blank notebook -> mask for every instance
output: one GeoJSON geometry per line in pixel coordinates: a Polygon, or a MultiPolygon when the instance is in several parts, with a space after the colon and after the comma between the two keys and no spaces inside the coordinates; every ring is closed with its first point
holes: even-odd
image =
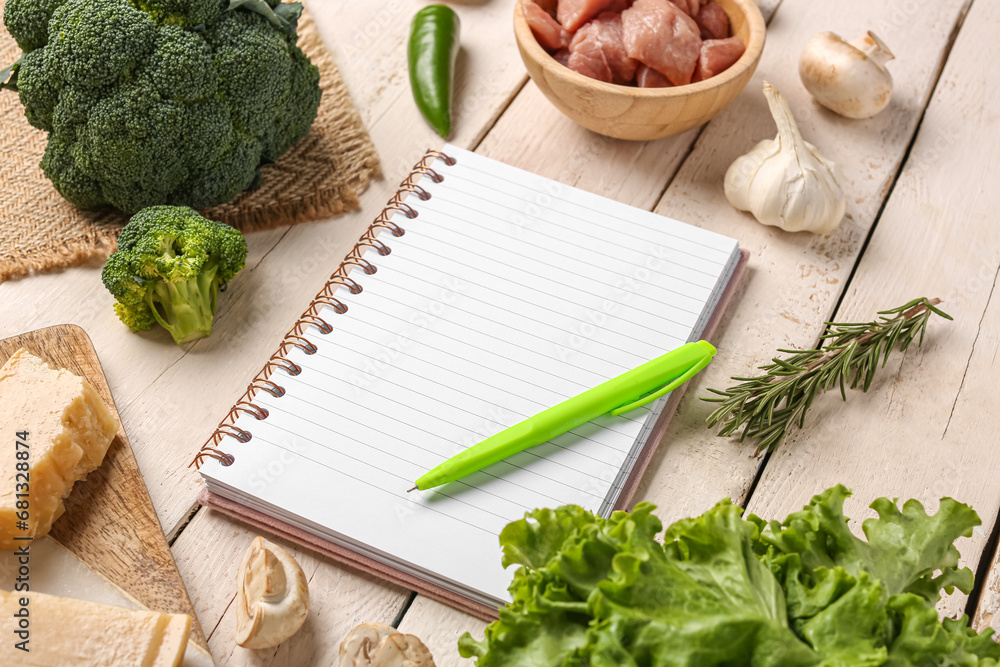
{"type": "Polygon", "coordinates": [[[561,184],[448,145],[441,152],[430,151],[316,299],[198,458],[208,492],[380,564],[382,572],[399,572],[449,593],[495,609],[506,601],[511,574],[502,570],[498,535],[505,525],[535,508],[575,504],[606,516],[615,507],[666,398],[617,418],[605,416],[471,476],[433,491],[406,493],[417,477],[456,453],[524,419],[701,336],[741,258],[737,241],[561,184]]]}

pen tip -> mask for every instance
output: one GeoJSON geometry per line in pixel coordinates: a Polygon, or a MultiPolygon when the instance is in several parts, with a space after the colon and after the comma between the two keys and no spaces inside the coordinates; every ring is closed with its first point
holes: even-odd
{"type": "Polygon", "coordinates": [[[417,488],[419,487],[415,486],[413,487],[406,492],[409,493],[413,491],[419,489],[417,488]]]}

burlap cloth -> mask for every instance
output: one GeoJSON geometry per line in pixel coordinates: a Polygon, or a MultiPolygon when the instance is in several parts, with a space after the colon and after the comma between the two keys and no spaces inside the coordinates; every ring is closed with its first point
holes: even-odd
{"type": "MultiPolygon", "coordinates": [[[[264,169],[261,188],[241,194],[234,202],[202,211],[207,217],[231,224],[244,232],[327,218],[358,207],[358,195],[379,171],[378,156],[359,114],[310,14],[304,11],[299,24],[299,45],[319,68],[323,94],[318,117],[307,136],[275,163],[264,169]]],[[[115,210],[81,211],[63,199],[44,176],[39,165],[47,142],[47,134],[28,125],[16,93],[4,89],[0,94],[0,282],[34,272],[68,267],[110,254],[115,248],[117,235],[128,217],[115,210]]],[[[15,61],[21,52],[7,30],[0,28],[0,69],[15,61]]],[[[5,0],[0,0],[1,13],[5,0]]]]}

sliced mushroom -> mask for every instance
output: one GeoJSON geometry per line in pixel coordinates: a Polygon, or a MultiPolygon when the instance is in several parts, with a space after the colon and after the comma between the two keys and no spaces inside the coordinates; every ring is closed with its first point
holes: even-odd
{"type": "Polygon", "coordinates": [[[246,648],[257,649],[274,647],[294,635],[302,626],[308,614],[309,604],[308,584],[303,570],[291,555],[279,546],[257,536],[245,554],[239,573],[239,586],[237,600],[237,643],[246,648]]]}
{"type": "Polygon", "coordinates": [[[340,646],[340,667],[435,667],[432,655],[420,639],[415,636],[399,633],[393,626],[377,623],[368,623],[357,626],[349,633],[340,646]]]}

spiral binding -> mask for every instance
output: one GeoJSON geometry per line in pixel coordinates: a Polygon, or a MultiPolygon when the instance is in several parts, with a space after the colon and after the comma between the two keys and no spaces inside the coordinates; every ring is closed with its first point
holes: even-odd
{"type": "Polygon", "coordinates": [[[356,266],[367,275],[374,274],[378,268],[362,256],[368,247],[372,247],[382,256],[390,254],[391,248],[377,236],[383,228],[396,237],[404,236],[405,230],[390,219],[396,211],[411,219],[418,217],[418,212],[404,201],[410,194],[423,202],[432,197],[418,182],[426,176],[436,183],[442,182],[445,178],[430,166],[438,160],[449,166],[456,164],[455,159],[439,151],[429,149],[403,181],[386,205],[283,338],[277,349],[199,451],[189,466],[200,468],[206,458],[214,458],[227,467],[235,462],[235,457],[218,448],[223,438],[231,438],[247,444],[253,437],[251,432],[234,425],[241,414],[248,414],[259,421],[269,418],[268,410],[254,403],[257,392],[264,391],[275,397],[283,396],[286,390],[271,379],[274,370],[282,370],[291,375],[299,375],[303,368],[286,357],[290,348],[298,348],[308,355],[316,354],[317,347],[303,336],[308,327],[315,327],[324,335],[333,332],[333,327],[318,314],[325,306],[342,315],[348,312],[348,306],[334,296],[338,287],[344,286],[353,294],[360,294],[364,289],[350,274],[351,268],[356,266]]]}

